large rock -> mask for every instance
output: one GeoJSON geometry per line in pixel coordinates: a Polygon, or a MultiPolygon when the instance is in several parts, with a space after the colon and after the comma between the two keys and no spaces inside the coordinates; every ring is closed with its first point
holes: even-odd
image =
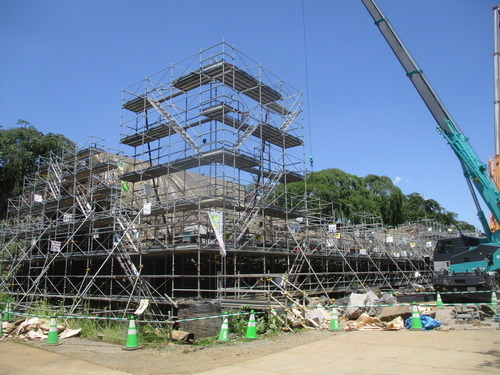
{"type": "Polygon", "coordinates": [[[319,306],[315,308],[307,308],[305,312],[306,323],[309,325],[316,327],[321,327],[327,321],[331,319],[331,313],[330,313],[324,308],[319,306]]]}
{"type": "MultiPolygon", "coordinates": [[[[372,303],[375,305],[385,305],[396,304],[397,300],[392,294],[388,293],[384,293],[372,303]]],[[[379,306],[374,308],[375,310],[374,315],[370,315],[372,316],[379,315],[385,307],[383,306],[379,306]]]]}
{"type": "Polygon", "coordinates": [[[378,287],[371,287],[369,290],[372,292],[379,298],[382,296],[382,292],[380,288],[378,287]]]}
{"type": "Polygon", "coordinates": [[[369,305],[373,305],[371,306],[366,308],[365,312],[370,316],[376,316],[381,311],[381,307],[372,306],[378,304],[377,301],[379,300],[379,296],[376,294],[371,290],[370,290],[366,293],[367,297],[366,304],[369,305]]]}
{"type": "Polygon", "coordinates": [[[395,296],[390,293],[384,293],[376,300],[376,304],[382,305],[395,304],[397,303],[397,300],[395,296]]]}
{"type": "Polygon", "coordinates": [[[368,298],[367,294],[362,294],[352,293],[349,297],[348,307],[345,312],[346,318],[353,320],[359,318],[366,308],[364,306],[367,304],[368,298]]]}
{"type": "Polygon", "coordinates": [[[386,306],[388,307],[384,307],[378,317],[382,321],[387,322],[391,321],[399,316],[403,318],[404,321],[412,315],[412,311],[410,306],[386,306]]]}

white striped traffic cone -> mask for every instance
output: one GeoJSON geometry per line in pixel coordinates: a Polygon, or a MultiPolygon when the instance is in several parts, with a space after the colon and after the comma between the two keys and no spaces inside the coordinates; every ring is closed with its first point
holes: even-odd
{"type": "Polygon", "coordinates": [[[422,324],[416,303],[414,301],[413,306],[411,321],[411,325],[410,329],[413,330],[422,330],[423,328],[422,324]]]}
{"type": "MultiPolygon", "coordinates": [[[[229,333],[228,320],[227,316],[224,316],[223,321],[220,332],[217,342],[221,343],[228,342],[229,340],[229,333]]],[[[225,315],[227,314],[226,312],[225,315]]]]}
{"type": "Polygon", "coordinates": [[[256,323],[255,318],[254,310],[251,310],[251,312],[249,320],[247,327],[245,338],[248,339],[257,339],[256,323]]]}
{"type": "Polygon", "coordinates": [[[121,349],[129,351],[140,349],[142,348],[138,345],[138,338],[135,320],[135,317],[132,315],[130,318],[128,332],[127,337],[126,346],[121,349]]]}
{"type": "Polygon", "coordinates": [[[60,345],[58,338],[58,330],[56,320],[56,315],[53,315],[51,319],[50,324],[49,330],[46,343],[48,345],[60,345]]]}

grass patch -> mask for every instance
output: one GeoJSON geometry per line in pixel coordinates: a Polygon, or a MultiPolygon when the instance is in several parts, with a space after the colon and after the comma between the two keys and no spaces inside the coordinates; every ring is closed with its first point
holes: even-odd
{"type": "Polygon", "coordinates": [[[128,332],[128,323],[124,321],[91,320],[73,319],[68,319],[68,324],[71,329],[76,329],[81,328],[80,336],[83,337],[95,340],[101,340],[115,344],[125,344],[128,332]]]}

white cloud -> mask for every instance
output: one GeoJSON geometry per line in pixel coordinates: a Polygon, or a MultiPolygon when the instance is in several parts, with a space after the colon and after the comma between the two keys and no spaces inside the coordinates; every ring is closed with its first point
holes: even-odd
{"type": "Polygon", "coordinates": [[[396,184],[397,184],[402,181],[402,177],[401,177],[398,176],[394,178],[393,183],[396,184]]]}

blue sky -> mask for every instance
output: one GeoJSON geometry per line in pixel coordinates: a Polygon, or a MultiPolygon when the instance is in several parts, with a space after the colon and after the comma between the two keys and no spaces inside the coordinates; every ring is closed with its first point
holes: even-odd
{"type": "MultiPolygon", "coordinates": [[[[305,125],[311,127],[306,132],[307,152],[315,157],[315,170],[338,168],[355,175],[377,174],[390,177],[406,193],[419,192],[427,199],[434,199],[448,210],[458,213],[460,219],[479,226],[475,210],[458,162],[442,137],[435,130],[436,124],[368,14],[360,0],[305,0],[305,45],[301,0],[127,1],[4,0],[0,2],[0,44],[2,51],[0,62],[0,124],[5,128],[16,126],[17,119],[27,120],[43,132],[60,133],[74,141],[83,141],[90,136],[101,137],[109,148],[119,148],[121,89],[205,48],[225,40],[304,93],[310,103],[304,106],[305,125]],[[308,69],[308,83],[306,79],[306,56],[308,69]]],[[[378,0],[379,5],[392,24],[483,162],[493,155],[493,25],[492,7],[497,3],[489,0],[378,0]]]]}

